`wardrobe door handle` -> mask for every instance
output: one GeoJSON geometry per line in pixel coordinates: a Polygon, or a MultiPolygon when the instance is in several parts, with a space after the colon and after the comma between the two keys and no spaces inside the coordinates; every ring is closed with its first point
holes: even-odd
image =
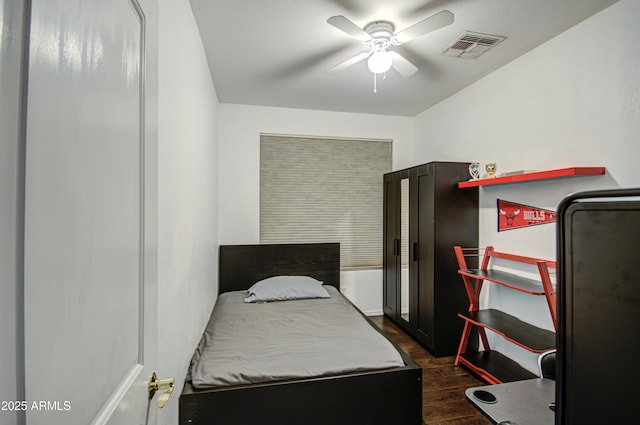
{"type": "Polygon", "coordinates": [[[418,243],[416,242],[414,242],[412,247],[413,253],[412,252],[414,262],[418,260],[418,243]]]}
{"type": "Polygon", "coordinates": [[[400,241],[397,237],[396,239],[395,237],[394,242],[393,254],[397,256],[400,255],[400,241]]]}

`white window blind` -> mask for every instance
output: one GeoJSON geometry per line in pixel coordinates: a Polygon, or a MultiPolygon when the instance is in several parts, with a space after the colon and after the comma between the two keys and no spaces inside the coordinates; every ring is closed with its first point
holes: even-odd
{"type": "Polygon", "coordinates": [[[260,238],[262,243],[290,243],[341,242],[341,267],[363,267],[380,266],[382,261],[383,174],[391,170],[391,140],[339,139],[272,135],[262,134],[260,146],[260,238]]]}

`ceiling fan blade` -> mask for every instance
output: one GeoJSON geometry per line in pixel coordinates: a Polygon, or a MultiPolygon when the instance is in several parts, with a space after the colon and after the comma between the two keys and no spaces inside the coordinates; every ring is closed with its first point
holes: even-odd
{"type": "Polygon", "coordinates": [[[324,71],[325,74],[329,74],[337,72],[353,65],[367,58],[370,54],[370,52],[363,52],[329,69],[324,71]]]}
{"type": "Polygon", "coordinates": [[[400,54],[394,51],[389,52],[392,56],[392,67],[400,74],[404,77],[408,77],[414,74],[418,71],[418,68],[400,54]]]}
{"type": "Polygon", "coordinates": [[[431,32],[451,24],[454,22],[454,14],[447,10],[443,10],[399,32],[394,36],[399,44],[404,43],[431,32]]]}
{"type": "Polygon", "coordinates": [[[333,16],[327,19],[327,22],[338,29],[355,38],[361,41],[369,40],[371,36],[361,28],[351,21],[345,17],[341,15],[336,15],[338,16],[333,16]]]}

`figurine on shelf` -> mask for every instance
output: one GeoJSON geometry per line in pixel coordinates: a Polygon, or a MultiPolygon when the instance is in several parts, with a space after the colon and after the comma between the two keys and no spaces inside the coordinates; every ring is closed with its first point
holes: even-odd
{"type": "Polygon", "coordinates": [[[487,173],[486,179],[487,178],[493,178],[497,177],[495,175],[497,169],[497,165],[494,161],[494,163],[488,163],[485,165],[485,169],[487,173]]]}
{"type": "Polygon", "coordinates": [[[480,176],[479,172],[480,164],[477,162],[471,162],[469,166],[469,173],[471,177],[470,181],[477,180],[478,180],[480,176]]]}

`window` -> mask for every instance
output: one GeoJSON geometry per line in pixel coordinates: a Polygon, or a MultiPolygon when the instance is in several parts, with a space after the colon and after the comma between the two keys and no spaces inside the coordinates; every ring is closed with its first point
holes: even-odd
{"type": "Polygon", "coordinates": [[[290,243],[341,242],[341,267],[361,267],[382,266],[383,174],[391,170],[391,140],[342,139],[272,135],[262,134],[260,146],[260,238],[262,243],[290,243]]]}

